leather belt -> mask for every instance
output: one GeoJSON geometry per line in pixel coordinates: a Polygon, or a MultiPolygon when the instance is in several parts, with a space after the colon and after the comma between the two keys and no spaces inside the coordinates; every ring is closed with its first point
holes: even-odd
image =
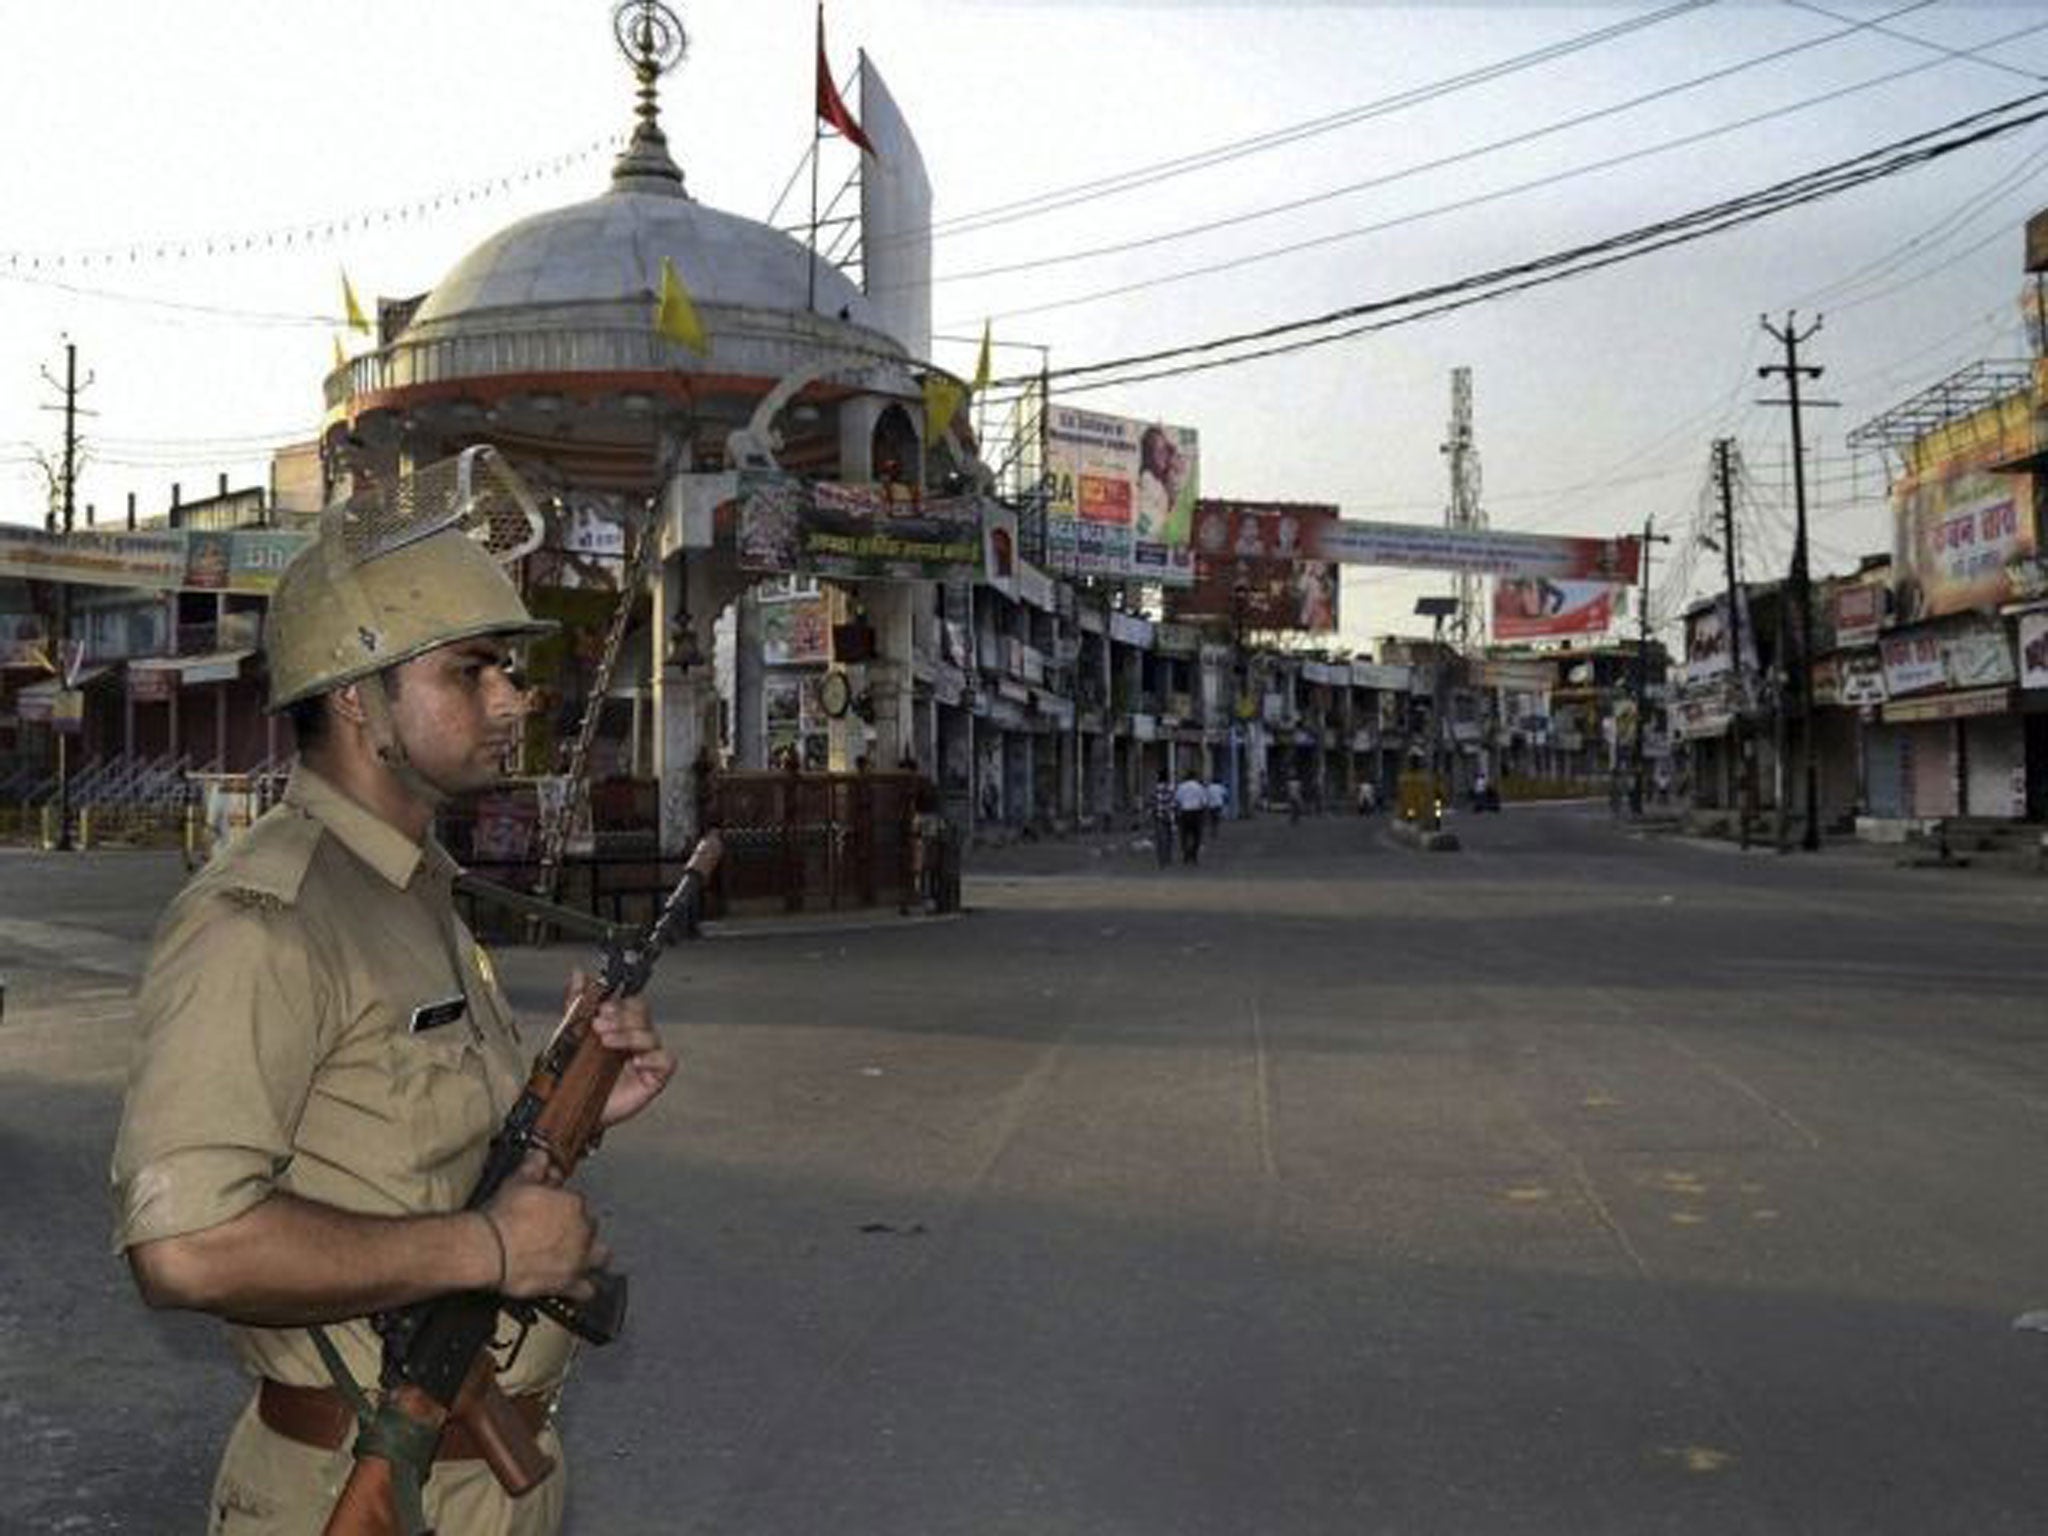
{"type": "MultiPolygon", "coordinates": [[[[282,1437],[313,1448],[334,1451],[351,1442],[357,1423],[353,1409],[337,1389],[293,1386],[264,1377],[260,1383],[257,1400],[258,1417],[265,1426],[282,1437]]],[[[450,1419],[441,1435],[435,1461],[478,1460],[483,1454],[465,1423],[450,1419]]],[[[548,1420],[551,1404],[549,1394],[533,1393],[509,1398],[514,1410],[531,1431],[537,1435],[548,1420]]]]}

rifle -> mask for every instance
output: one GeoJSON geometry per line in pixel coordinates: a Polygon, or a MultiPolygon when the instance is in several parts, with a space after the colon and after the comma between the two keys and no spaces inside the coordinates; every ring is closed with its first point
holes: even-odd
{"type": "MultiPolygon", "coordinates": [[[[325,1536],[428,1536],[420,1493],[443,1432],[456,1420],[467,1428],[502,1486],[516,1499],[548,1478],[555,1466],[499,1385],[492,1350],[502,1312],[516,1321],[513,1355],[540,1314],[547,1315],[590,1343],[609,1343],[623,1326],[627,1289],[622,1275],[592,1270],[596,1296],[581,1304],[557,1297],[528,1302],[485,1291],[456,1292],[373,1318],[383,1342],[382,1399],[364,1418],[355,1446],[355,1464],[325,1527],[325,1536]]],[[[596,976],[583,986],[534,1064],[524,1089],[490,1144],[483,1171],[463,1209],[479,1210],[512,1178],[532,1151],[541,1150],[564,1179],[599,1142],[601,1112],[626,1058],[604,1047],[592,1024],[605,1000],[635,995],[646,986],[662,946],[690,924],[699,893],[717,866],[723,847],[715,830],[700,840],[652,924],[635,942],[604,944],[596,976]]]]}

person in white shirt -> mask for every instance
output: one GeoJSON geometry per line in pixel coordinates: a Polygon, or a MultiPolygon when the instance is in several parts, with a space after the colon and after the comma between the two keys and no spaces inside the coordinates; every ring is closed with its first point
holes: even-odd
{"type": "Polygon", "coordinates": [[[1221,780],[1212,778],[1206,786],[1207,834],[1211,839],[1217,838],[1227,804],[1227,792],[1221,780]]]}
{"type": "Polygon", "coordinates": [[[1202,780],[1190,771],[1175,788],[1175,801],[1178,817],[1182,863],[1193,864],[1198,862],[1204,821],[1208,810],[1208,791],[1202,780]]]}

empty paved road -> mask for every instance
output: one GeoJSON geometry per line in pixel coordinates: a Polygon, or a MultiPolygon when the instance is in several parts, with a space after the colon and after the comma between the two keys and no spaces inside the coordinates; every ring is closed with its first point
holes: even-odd
{"type": "MultiPolygon", "coordinates": [[[[1159,871],[1124,846],[1036,845],[983,858],[962,921],[886,931],[715,939],[677,953],[655,989],[688,1075],[655,1119],[615,1138],[588,1174],[637,1287],[628,1340],[580,1368],[567,1414],[576,1530],[591,1533],[1445,1533],[1980,1533],[2040,1530],[2048,1503],[2048,1337],[2013,1330],[2013,1316],[2048,1301],[2048,1006],[2041,962],[2048,880],[1902,868],[1868,854],[1779,857],[1626,835],[1592,808],[1556,807],[1464,820],[1465,852],[1420,856],[1359,819],[1233,825],[1202,869],[1159,871]]],[[[144,1315],[105,1249],[100,1181],[117,1106],[126,978],[176,868],[160,859],[0,857],[0,967],[15,978],[1,1035],[0,1418],[16,1471],[0,1491],[0,1530],[194,1531],[217,1435],[241,1389],[203,1320],[144,1315]]],[[[514,999],[542,1018],[574,950],[503,956],[514,999]]]]}

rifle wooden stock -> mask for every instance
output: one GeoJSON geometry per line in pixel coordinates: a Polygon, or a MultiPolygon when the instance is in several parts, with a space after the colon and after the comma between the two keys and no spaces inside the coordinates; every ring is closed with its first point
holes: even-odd
{"type": "Polygon", "coordinates": [[[480,1353],[449,1418],[464,1427],[503,1488],[515,1499],[533,1490],[553,1472],[556,1462],[543,1451],[535,1434],[497,1382],[495,1366],[489,1352],[480,1353]]]}
{"type": "Polygon", "coordinates": [[[380,1459],[357,1459],[324,1528],[324,1536],[404,1536],[398,1516],[394,1471],[390,1462],[380,1459]]]}

